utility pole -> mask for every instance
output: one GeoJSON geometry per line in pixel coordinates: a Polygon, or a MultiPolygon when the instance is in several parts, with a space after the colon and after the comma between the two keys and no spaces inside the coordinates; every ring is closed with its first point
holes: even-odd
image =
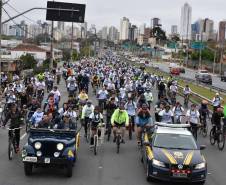
{"type": "Polygon", "coordinates": [[[1,54],[2,56],[1,47],[2,32],[2,8],[3,4],[2,0],[0,0],[0,90],[1,88],[1,84],[2,78],[1,80],[1,75],[2,67],[1,69],[2,63],[2,58],[1,54]]]}
{"type": "Polygon", "coordinates": [[[72,21],[72,27],[71,40],[71,62],[73,59],[72,60],[73,56],[72,58],[73,53],[73,43],[74,29],[74,25],[72,21]]]}
{"type": "Polygon", "coordinates": [[[202,31],[200,35],[200,39],[201,43],[200,41],[199,55],[199,68],[202,69],[202,45],[203,47],[202,42],[202,31]]]}
{"type": "MultiPolygon", "coordinates": [[[[51,38],[50,53],[51,53],[50,56],[50,69],[53,69],[53,45],[54,35],[53,31],[54,27],[54,21],[52,21],[51,24],[51,38]]],[[[54,3],[54,0],[53,1],[54,3]]]]}

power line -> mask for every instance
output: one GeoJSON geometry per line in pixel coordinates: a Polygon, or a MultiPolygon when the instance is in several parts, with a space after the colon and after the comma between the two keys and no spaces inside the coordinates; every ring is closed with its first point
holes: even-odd
{"type": "MultiPolygon", "coordinates": [[[[21,26],[18,24],[12,19],[11,21],[22,30],[29,35],[35,38],[35,35],[29,32],[21,26]]],[[[12,18],[9,14],[5,9],[5,8],[2,7],[3,10],[7,15],[10,19],[12,18]]]]}

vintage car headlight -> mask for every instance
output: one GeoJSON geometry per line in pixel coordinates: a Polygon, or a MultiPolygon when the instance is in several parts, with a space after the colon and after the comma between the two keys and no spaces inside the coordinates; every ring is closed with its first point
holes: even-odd
{"type": "Polygon", "coordinates": [[[206,163],[205,162],[201,162],[203,163],[200,163],[194,166],[196,167],[195,168],[193,168],[197,170],[202,169],[206,167],[206,163]]]}
{"type": "Polygon", "coordinates": [[[61,151],[62,149],[63,151],[64,145],[62,143],[58,143],[57,146],[57,150],[61,151]]]}
{"type": "Polygon", "coordinates": [[[41,148],[42,144],[40,142],[36,142],[34,145],[35,149],[39,150],[41,148]]]}
{"type": "Polygon", "coordinates": [[[57,157],[55,158],[59,157],[60,153],[58,152],[54,152],[54,157],[57,157]]]}
{"type": "Polygon", "coordinates": [[[37,151],[36,154],[38,157],[42,156],[42,152],[41,151],[37,151]]]}
{"type": "Polygon", "coordinates": [[[152,164],[156,166],[163,167],[163,168],[166,167],[164,163],[160,161],[153,159],[152,164]]]}

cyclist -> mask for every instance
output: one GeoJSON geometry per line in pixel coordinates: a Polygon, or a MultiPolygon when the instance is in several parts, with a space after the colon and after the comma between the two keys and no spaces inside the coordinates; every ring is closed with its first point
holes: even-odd
{"type": "Polygon", "coordinates": [[[222,108],[217,108],[212,115],[212,117],[211,121],[214,128],[214,135],[216,135],[217,131],[221,130],[221,119],[224,117],[223,110],[222,108]]]}
{"type": "Polygon", "coordinates": [[[59,91],[57,86],[54,86],[53,90],[49,93],[52,93],[54,96],[54,101],[57,111],[59,107],[59,103],[61,99],[61,95],[60,91],[59,91]]]}
{"type": "Polygon", "coordinates": [[[150,88],[147,88],[145,93],[144,94],[146,100],[148,104],[149,110],[151,108],[151,104],[153,101],[153,95],[150,88]]]}
{"type": "Polygon", "coordinates": [[[130,119],[130,123],[132,128],[132,131],[136,130],[134,129],[135,123],[135,119],[136,111],[137,107],[135,102],[134,102],[132,98],[129,98],[126,104],[125,105],[125,110],[126,110],[128,114],[130,119]]]}
{"type": "Polygon", "coordinates": [[[127,112],[124,107],[124,103],[121,102],[119,106],[120,107],[116,109],[113,114],[111,118],[111,123],[113,127],[113,131],[114,137],[113,142],[116,142],[116,133],[117,129],[122,129],[122,138],[121,142],[124,143],[125,143],[124,139],[125,127],[127,127],[129,124],[129,117],[127,112]]]}
{"type": "Polygon", "coordinates": [[[215,110],[221,106],[222,101],[222,97],[220,97],[219,93],[216,93],[216,94],[212,101],[213,105],[213,110],[215,110]]]}
{"type": "Polygon", "coordinates": [[[148,108],[147,104],[143,103],[145,104],[142,104],[142,107],[138,110],[136,119],[137,133],[137,140],[139,146],[141,142],[141,136],[144,128],[149,128],[151,127],[153,123],[150,110],[148,108]]]}
{"type": "Polygon", "coordinates": [[[160,120],[162,122],[170,124],[174,123],[174,116],[172,110],[171,112],[171,108],[170,105],[166,104],[168,105],[165,105],[165,108],[159,112],[160,120]]]}
{"type": "Polygon", "coordinates": [[[173,114],[176,119],[176,123],[181,123],[181,115],[183,115],[184,111],[184,109],[180,103],[181,102],[177,102],[175,106],[174,106],[172,110],[173,114]]]}
{"type": "Polygon", "coordinates": [[[99,135],[101,134],[96,132],[98,132],[98,126],[102,126],[103,122],[104,124],[103,116],[100,111],[100,109],[97,105],[94,109],[94,111],[90,114],[89,118],[91,123],[91,131],[92,131],[90,139],[90,146],[93,146],[94,144],[94,135],[97,133],[99,135]]]}
{"type": "Polygon", "coordinates": [[[20,125],[23,124],[23,116],[16,105],[14,104],[12,104],[10,110],[6,116],[6,117],[3,123],[3,127],[5,127],[8,121],[10,120],[10,122],[9,129],[15,129],[15,131],[9,130],[8,135],[9,135],[10,138],[12,136],[12,132],[16,133],[15,134],[16,150],[16,152],[19,152],[20,136],[20,125]],[[17,129],[16,128],[17,128],[19,129],[17,129]]]}
{"type": "Polygon", "coordinates": [[[69,96],[76,96],[76,92],[78,87],[77,83],[73,80],[72,80],[68,83],[67,87],[69,96]]]}
{"type": "Polygon", "coordinates": [[[199,112],[196,107],[196,104],[192,104],[191,107],[191,109],[187,111],[186,115],[191,126],[191,130],[193,134],[193,135],[197,141],[197,133],[199,122],[200,113],[199,112]]]}
{"type": "Polygon", "coordinates": [[[89,97],[88,96],[88,95],[85,90],[83,90],[79,93],[78,97],[78,101],[81,106],[85,105],[89,97]]]}
{"type": "Polygon", "coordinates": [[[103,86],[102,89],[100,89],[97,95],[98,102],[98,106],[99,106],[101,110],[104,110],[107,98],[108,98],[108,92],[105,88],[105,86],[103,86]]]}
{"type": "Polygon", "coordinates": [[[206,100],[202,100],[201,105],[199,110],[200,116],[200,123],[206,124],[206,120],[208,116],[209,118],[209,114],[208,103],[206,100]]]}
{"type": "Polygon", "coordinates": [[[87,131],[89,120],[89,116],[93,113],[94,109],[94,106],[93,106],[91,101],[87,101],[87,104],[83,107],[82,112],[81,120],[84,126],[85,133],[85,137],[87,137],[87,131]]]}
{"type": "Polygon", "coordinates": [[[183,90],[184,98],[184,103],[187,98],[188,101],[191,93],[191,90],[189,86],[190,85],[186,85],[183,90]]]}

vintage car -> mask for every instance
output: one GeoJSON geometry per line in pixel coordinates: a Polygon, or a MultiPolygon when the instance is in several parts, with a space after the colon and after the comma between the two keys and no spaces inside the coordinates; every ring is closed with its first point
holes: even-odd
{"type": "Polygon", "coordinates": [[[148,181],[155,179],[166,181],[181,182],[204,184],[206,179],[207,173],[207,164],[205,159],[201,152],[206,146],[197,146],[196,142],[190,131],[186,128],[189,124],[172,124],[158,123],[154,132],[150,137],[146,134],[144,134],[144,139],[143,144],[141,147],[141,160],[143,163],[146,170],[146,177],[148,181]]]}
{"type": "Polygon", "coordinates": [[[30,129],[29,134],[28,141],[23,148],[22,153],[22,160],[24,164],[24,171],[26,176],[32,175],[32,171],[33,167],[45,166],[57,166],[65,169],[67,177],[71,177],[73,169],[74,164],[77,158],[77,153],[79,145],[80,139],[79,133],[74,130],[44,129],[30,129]]]}

